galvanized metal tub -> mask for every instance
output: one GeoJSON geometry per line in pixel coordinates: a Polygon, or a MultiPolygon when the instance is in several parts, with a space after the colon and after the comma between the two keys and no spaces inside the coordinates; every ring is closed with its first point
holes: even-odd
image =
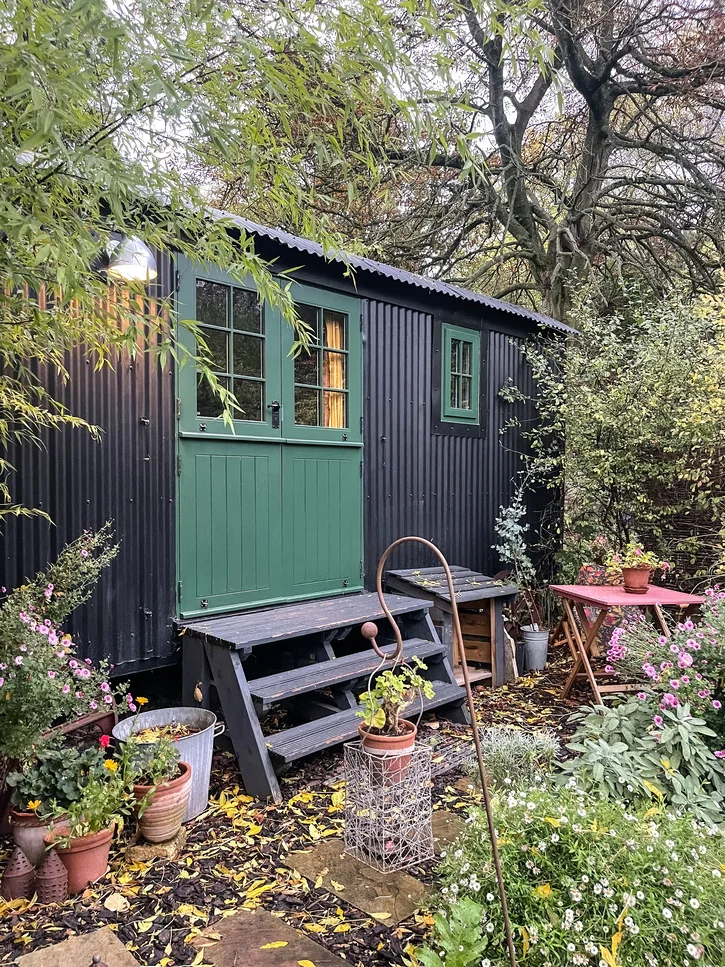
{"type": "Polygon", "coordinates": [[[199,729],[194,734],[177,739],[175,743],[181,760],[190,764],[192,768],[192,788],[189,804],[183,820],[189,821],[204,811],[208,804],[210,776],[214,738],[222,733],[225,727],[210,710],[185,707],[177,707],[152,710],[127,717],[114,726],[111,734],[120,741],[124,741],[132,734],[150,728],[178,724],[186,725],[199,729]]]}

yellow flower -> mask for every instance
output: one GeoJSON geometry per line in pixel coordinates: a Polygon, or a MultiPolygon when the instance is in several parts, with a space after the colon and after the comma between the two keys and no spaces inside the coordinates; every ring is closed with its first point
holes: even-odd
{"type": "Polygon", "coordinates": [[[41,800],[32,800],[27,803],[28,810],[33,811],[37,810],[41,804],[41,800]]]}
{"type": "Polygon", "coordinates": [[[141,706],[148,704],[148,699],[144,697],[138,696],[136,699],[136,703],[141,706]]]}
{"type": "Polygon", "coordinates": [[[112,759],[108,759],[104,761],[104,767],[111,772],[115,772],[118,768],[118,762],[112,759]]]}

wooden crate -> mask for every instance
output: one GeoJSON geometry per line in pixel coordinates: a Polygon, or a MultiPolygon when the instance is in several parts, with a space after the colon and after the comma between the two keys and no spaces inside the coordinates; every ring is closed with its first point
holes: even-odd
{"type": "Polygon", "coordinates": [[[492,639],[490,610],[487,606],[484,611],[475,610],[460,610],[459,613],[466,657],[469,662],[491,663],[491,645],[492,639]]]}

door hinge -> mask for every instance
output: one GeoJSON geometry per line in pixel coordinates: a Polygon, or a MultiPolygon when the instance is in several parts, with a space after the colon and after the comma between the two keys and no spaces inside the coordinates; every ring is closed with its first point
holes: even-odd
{"type": "Polygon", "coordinates": [[[360,559],[360,578],[363,579],[364,577],[364,561],[360,559]]]}
{"type": "Polygon", "coordinates": [[[360,476],[363,477],[364,473],[364,469],[363,462],[361,459],[360,464],[360,476]]]}
{"type": "Polygon", "coordinates": [[[177,268],[175,271],[175,291],[179,293],[180,285],[180,270],[177,268]]]}
{"type": "Polygon", "coordinates": [[[178,602],[181,603],[182,599],[182,592],[183,586],[182,581],[178,581],[177,588],[178,602]]]}
{"type": "Polygon", "coordinates": [[[180,476],[182,471],[182,458],[180,454],[177,454],[177,475],[180,476]]]}
{"type": "Polygon", "coordinates": [[[364,418],[362,415],[360,418],[360,430],[361,434],[363,433],[364,425],[364,418]]]}
{"type": "Polygon", "coordinates": [[[181,416],[182,405],[181,400],[182,399],[178,398],[176,400],[176,416],[177,420],[180,420],[181,416]]]}

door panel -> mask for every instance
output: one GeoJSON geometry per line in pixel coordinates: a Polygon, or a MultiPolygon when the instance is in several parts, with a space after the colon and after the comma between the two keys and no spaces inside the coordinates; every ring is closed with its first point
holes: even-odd
{"type": "Polygon", "coordinates": [[[294,332],[275,308],[260,306],[252,289],[238,284],[222,272],[180,259],[179,316],[193,321],[197,328],[184,330],[181,341],[192,351],[196,349],[195,331],[207,342],[216,379],[236,394],[243,412],[224,422],[217,402],[189,364],[179,369],[179,526],[178,561],[180,614],[186,616],[361,589],[362,529],[362,414],[360,306],[356,299],[293,283],[289,290],[310,330],[310,351],[302,356],[293,354],[294,332]]]}
{"type": "Polygon", "coordinates": [[[284,512],[285,552],[289,559],[289,594],[292,598],[318,593],[361,588],[361,482],[360,465],[361,453],[360,449],[289,445],[283,448],[283,480],[292,484],[284,490],[284,512]]]}
{"type": "Polygon", "coordinates": [[[279,511],[282,497],[280,447],[250,442],[230,447],[226,440],[189,441],[181,440],[180,444],[181,474],[179,479],[181,612],[186,613],[235,607],[270,599],[277,594],[275,568],[282,555],[282,523],[279,511]]]}

